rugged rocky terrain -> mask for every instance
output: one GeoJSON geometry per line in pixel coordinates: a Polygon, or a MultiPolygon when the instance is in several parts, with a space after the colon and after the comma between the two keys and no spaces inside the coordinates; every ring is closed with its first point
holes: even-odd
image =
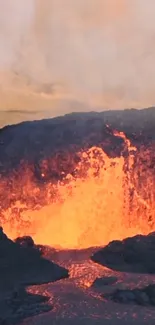
{"type": "Polygon", "coordinates": [[[46,311],[52,308],[51,304],[47,302],[51,299],[46,295],[36,295],[36,296],[25,291],[25,287],[29,285],[48,283],[68,277],[68,271],[64,268],[43,257],[40,248],[34,245],[32,240],[28,237],[23,238],[22,240],[12,241],[4,234],[2,228],[0,230],[0,324],[13,324],[26,317],[46,311]]]}
{"type": "Polygon", "coordinates": [[[107,267],[117,271],[130,272],[144,273],[155,274],[155,231],[146,236],[140,235],[135,236],[130,238],[127,238],[122,241],[117,240],[111,242],[106,246],[102,249],[98,251],[91,257],[93,261],[107,267]]]}
{"type": "MultiPolygon", "coordinates": [[[[145,251],[141,256],[141,263],[137,269],[134,258],[131,264],[133,267],[124,269],[124,261],[119,259],[119,268],[121,272],[111,270],[97,263],[92,262],[90,256],[96,256],[107,247],[100,249],[94,248],[82,250],[57,250],[49,247],[35,246],[31,237],[18,238],[14,243],[8,239],[1,229],[0,248],[0,256],[1,260],[0,267],[1,278],[0,285],[0,324],[51,324],[52,321],[55,324],[85,324],[86,321],[92,324],[117,324],[121,321],[128,325],[140,323],[153,325],[155,320],[155,279],[154,275],[142,274],[144,270],[143,264],[146,264],[146,255],[150,256],[150,250],[154,251],[154,233],[147,236],[137,236],[130,239],[126,239],[122,242],[128,243],[134,252],[145,251]],[[146,309],[138,309],[144,305],[146,309]],[[136,239],[141,238],[137,245],[136,239]],[[136,272],[134,275],[134,266],[136,272]],[[31,283],[31,287],[27,285],[31,283]],[[54,281],[60,279],[60,281],[54,281]]],[[[154,266],[153,254],[149,261],[149,267],[154,266]]],[[[119,251],[117,246],[115,251],[116,257],[114,263],[118,259],[119,251]]],[[[110,253],[106,253],[111,257],[110,253]]]]}
{"type": "Polygon", "coordinates": [[[107,111],[99,113],[95,112],[83,113],[74,113],[63,116],[39,121],[25,122],[16,125],[6,126],[0,130],[0,172],[4,173],[13,168],[18,166],[21,160],[23,160],[33,164],[35,168],[36,177],[39,177],[39,162],[45,158],[57,157],[57,163],[59,166],[59,172],[54,169],[49,171],[49,177],[57,179],[59,178],[62,171],[68,174],[68,170],[72,171],[77,160],[75,153],[79,150],[89,148],[94,145],[102,147],[109,155],[113,156],[118,155],[122,152],[123,144],[123,140],[114,136],[112,130],[115,129],[125,132],[128,138],[137,146],[143,145],[147,146],[151,145],[152,146],[155,140],[155,107],[141,110],[132,109],[117,111],[107,111]],[[70,154],[70,163],[64,154],[66,152],[70,154]]]}
{"type": "Polygon", "coordinates": [[[74,324],[79,325],[83,325],[87,324],[94,325],[117,325],[121,324],[130,325],[145,324],[153,325],[155,322],[155,309],[149,297],[146,304],[146,298],[154,295],[155,275],[142,274],[136,273],[117,272],[104,267],[97,263],[92,262],[90,257],[99,248],[91,248],[83,250],[71,250],[51,252],[50,248],[46,248],[46,253],[49,259],[53,259],[57,263],[59,263],[69,269],[70,277],[47,285],[32,287],[31,292],[41,293],[47,291],[51,298],[54,306],[52,310],[45,314],[41,314],[31,318],[25,319],[22,325],[50,325],[51,323],[57,325],[70,325],[74,324]],[[136,299],[133,299],[132,289],[136,295],[136,299]],[[143,290],[147,290],[147,297],[143,294],[143,290]],[[138,299],[142,299],[142,305],[138,299]],[[125,298],[121,300],[121,295],[125,298]]]}
{"type": "Polygon", "coordinates": [[[103,295],[103,298],[108,298],[118,303],[135,304],[143,306],[147,306],[152,305],[150,306],[155,306],[155,284],[150,284],[142,288],[126,289],[119,289],[113,290],[115,291],[111,293],[106,295],[103,295]]]}

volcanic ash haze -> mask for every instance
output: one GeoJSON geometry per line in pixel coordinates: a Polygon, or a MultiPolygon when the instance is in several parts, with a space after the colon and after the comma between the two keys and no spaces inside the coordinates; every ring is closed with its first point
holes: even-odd
{"type": "Polygon", "coordinates": [[[48,117],[71,111],[107,108],[142,107],[155,104],[154,92],[155,82],[154,76],[155,72],[154,62],[155,50],[154,44],[155,26],[154,18],[155,12],[155,2],[151,0],[96,0],[45,0],[29,0],[25,1],[17,0],[0,0],[1,9],[0,14],[0,77],[1,87],[0,94],[1,98],[0,109],[4,111],[1,115],[1,124],[11,123],[10,115],[5,115],[5,110],[13,110],[17,117],[12,120],[30,119],[42,117],[48,117]],[[84,103],[84,105],[75,105],[75,100],[84,103]],[[18,118],[18,110],[20,110],[20,115],[18,118]]]}

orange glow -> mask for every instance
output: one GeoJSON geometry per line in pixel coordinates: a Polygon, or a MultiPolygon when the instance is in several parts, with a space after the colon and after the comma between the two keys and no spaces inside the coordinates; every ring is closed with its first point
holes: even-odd
{"type": "MultiPolygon", "coordinates": [[[[19,171],[6,179],[1,179],[0,186],[0,196],[2,204],[1,214],[2,226],[9,237],[14,238],[20,235],[32,235],[36,243],[51,245],[55,247],[70,248],[86,248],[86,247],[103,245],[114,239],[119,239],[139,233],[146,234],[151,231],[155,230],[154,222],[155,210],[155,204],[153,186],[153,175],[151,170],[148,166],[150,163],[150,156],[149,149],[136,149],[130,142],[122,132],[114,131],[114,135],[122,138],[124,142],[124,152],[121,157],[111,158],[99,147],[93,147],[86,151],[82,151],[78,154],[80,159],[75,168],[74,175],[69,174],[61,181],[53,183],[47,181],[48,165],[52,162],[43,160],[40,169],[41,183],[37,183],[34,177],[34,171],[32,167],[22,163],[19,171]]],[[[53,165],[56,169],[56,160],[53,165]]]]}
{"type": "MultiPolygon", "coordinates": [[[[84,10],[81,14],[82,15],[77,16],[77,19],[81,18],[80,20],[80,24],[85,28],[98,27],[102,27],[106,25],[109,25],[124,18],[125,20],[130,13],[130,7],[128,1],[124,0],[111,0],[110,4],[109,5],[109,0],[99,0],[95,1],[90,1],[89,4],[89,11],[88,8],[84,10]]],[[[77,6],[76,10],[80,9],[80,5],[79,8],[77,6]]],[[[74,20],[74,24],[76,23],[74,20]]]]}

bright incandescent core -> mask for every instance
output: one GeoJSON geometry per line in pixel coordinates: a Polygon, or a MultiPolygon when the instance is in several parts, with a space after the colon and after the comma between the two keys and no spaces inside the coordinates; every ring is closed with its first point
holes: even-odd
{"type": "MultiPolygon", "coordinates": [[[[10,238],[14,238],[20,235],[32,235],[36,243],[51,245],[51,246],[65,248],[83,248],[103,245],[114,239],[120,239],[140,233],[145,234],[155,229],[154,221],[155,213],[155,195],[153,186],[154,180],[154,176],[150,164],[150,154],[147,149],[143,150],[138,149],[132,145],[123,132],[118,132],[114,131],[114,136],[123,138],[125,154],[115,158],[111,158],[99,147],[92,147],[86,151],[79,152],[80,159],[75,168],[74,175],[69,174],[56,183],[49,181],[40,184],[35,180],[31,166],[22,165],[18,172],[14,173],[8,178],[2,177],[0,184],[0,193],[2,200],[1,220],[4,230],[10,238]]],[[[46,167],[40,172],[43,179],[46,175],[46,167]]]]}

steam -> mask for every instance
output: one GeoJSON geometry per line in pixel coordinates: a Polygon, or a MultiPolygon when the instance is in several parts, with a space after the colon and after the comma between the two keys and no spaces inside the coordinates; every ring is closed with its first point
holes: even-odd
{"type": "Polygon", "coordinates": [[[0,90],[1,102],[0,109],[16,109],[33,110],[37,109],[44,114],[57,114],[60,101],[63,112],[74,110],[73,106],[63,105],[63,101],[77,100],[86,104],[83,109],[94,107],[98,109],[111,108],[137,107],[155,104],[155,66],[154,62],[155,56],[155,24],[154,20],[155,12],[155,2],[151,0],[54,0],[13,0],[0,0],[0,90]],[[55,104],[58,99],[59,105],[55,104]]]}

